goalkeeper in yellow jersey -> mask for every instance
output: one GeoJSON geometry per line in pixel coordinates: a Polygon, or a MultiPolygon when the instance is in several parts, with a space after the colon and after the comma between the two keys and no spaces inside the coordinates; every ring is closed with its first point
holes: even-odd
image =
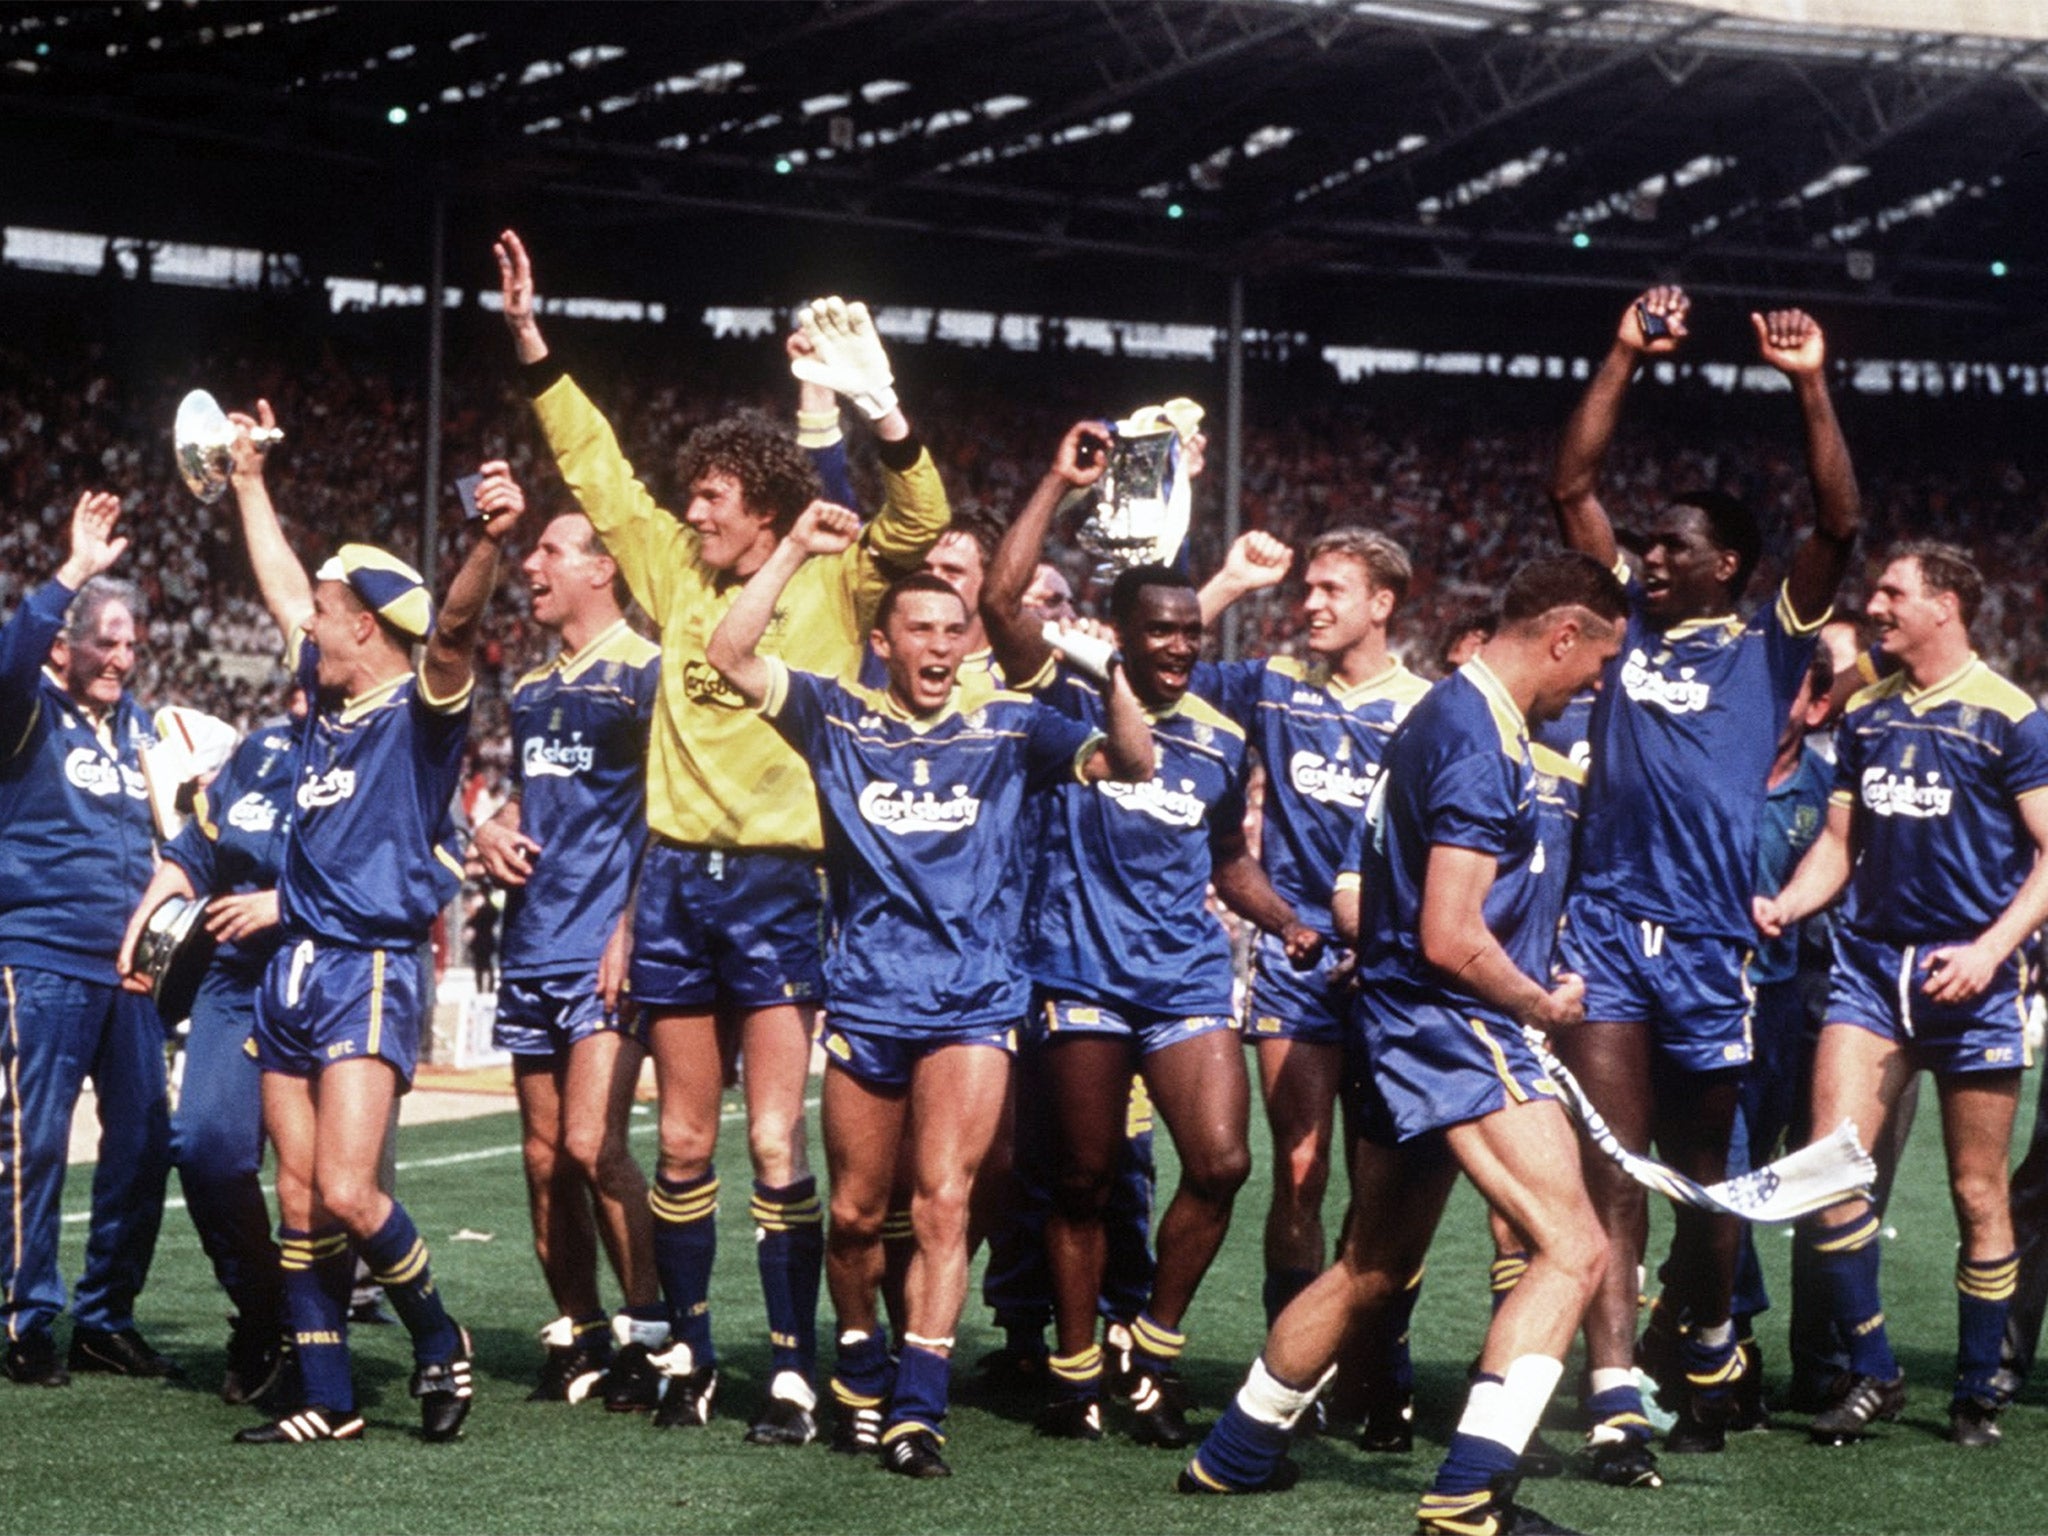
{"type": "MultiPolygon", "coordinates": [[[[814,470],[794,439],[763,415],[748,412],[697,429],[683,446],[678,475],[690,498],[680,517],[659,507],[622,452],[611,426],[548,349],[536,321],[532,268],[519,237],[507,230],[496,246],[505,316],[542,429],[562,474],[661,634],[662,658],[647,776],[649,845],[638,888],[629,989],[648,1017],[660,1096],[660,1153],[653,1193],[657,1263],[669,1309],[668,1325],[628,1322],[605,1392],[610,1409],[654,1409],[657,1427],[706,1423],[717,1380],[708,1299],[719,1185],[713,1162],[725,1065],[743,1051],[758,1258],[774,1358],[769,1400],[747,1434],[752,1443],[800,1445],[815,1437],[815,1317],[823,1242],[819,1199],[807,1157],[803,1098],[814,1017],[822,991],[821,820],[808,766],[707,662],[704,645],[743,587],[818,493],[814,470]]],[[[889,361],[864,306],[827,298],[803,307],[793,369],[849,401],[873,426],[883,470],[885,505],[845,553],[808,562],[789,585],[759,646],[793,668],[852,679],[881,594],[894,576],[915,569],[950,521],[937,471],[897,404],[889,361]]]]}

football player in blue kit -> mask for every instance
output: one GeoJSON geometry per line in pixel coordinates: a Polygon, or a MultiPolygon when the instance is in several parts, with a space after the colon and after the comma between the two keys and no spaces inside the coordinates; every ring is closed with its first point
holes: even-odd
{"type": "Polygon", "coordinates": [[[155,836],[138,754],[155,733],[125,684],[135,664],[141,606],[133,587],[107,576],[129,544],[114,533],[121,501],[103,492],[81,495],[71,515],[67,556],[49,581],[27,593],[0,634],[0,1043],[0,1272],[0,1312],[6,1327],[5,1374],[19,1384],[58,1387],[70,1381],[51,1329],[66,1300],[59,1262],[60,1207],[71,1121],[85,1079],[93,1079],[101,1130],[84,1271],[74,1294],[69,1369],[158,1377],[177,1370],[136,1331],[132,1310],[154,1253],[170,1159],[168,1098],[161,1027],[150,1000],[122,991],[114,965],[128,911],[149,881],[155,836]]]}
{"type": "MultiPolygon", "coordinates": [[[[1249,1085],[1235,1028],[1232,963],[1227,936],[1204,902],[1211,878],[1223,899],[1263,928],[1281,935],[1289,958],[1306,966],[1319,956],[1324,940],[1272,886],[1246,847],[1242,828],[1248,747],[1243,729],[1188,690],[1203,634],[1200,600],[1184,578],[1164,567],[1140,566],[1118,576],[1109,604],[1132,684],[1151,721],[1157,770],[1144,786],[1067,786],[1053,794],[1026,912],[1023,958],[1042,999],[1032,1026],[1042,1036],[1058,1131],[1055,1207],[1047,1229],[1059,1347],[1049,1363],[1054,1397],[1039,1427],[1055,1437],[1099,1438],[1103,1357],[1094,1332],[1105,1259],[1103,1213],[1122,1153],[1130,1075],[1136,1065],[1180,1155],[1182,1181],[1156,1227],[1157,1270],[1149,1303],[1132,1324],[1136,1437],[1150,1444],[1185,1446],[1187,1403],[1174,1367],[1185,1344],[1184,1315],[1227,1230],[1234,1198],[1250,1168],[1246,1131],[1249,1085]]],[[[1068,430],[1051,468],[1006,534],[984,585],[983,615],[1000,666],[1064,711],[1099,724],[1105,701],[1094,681],[1054,662],[1040,625],[1022,606],[1056,507],[1068,491],[1094,484],[1106,460],[1083,463],[1083,448],[1106,448],[1099,425],[1083,422],[1068,430]]]]}
{"type": "Polygon", "coordinates": [[[294,676],[311,700],[277,898],[283,939],[263,978],[252,1043],[263,1074],[264,1125],[275,1148],[286,1317],[302,1379],[303,1407],[235,1436],[242,1444],[293,1444],[361,1436],[346,1342],[355,1245],[411,1334],[416,1367],[410,1383],[427,1441],[454,1440],[473,1402],[469,1337],[449,1316],[430,1271],[427,1247],[404,1208],[378,1187],[378,1164],[396,1096],[409,1088],[431,992],[421,952],[433,919],[460,883],[461,865],[448,848],[467,732],[479,619],[497,580],[500,544],[518,523],[525,501],[503,463],[487,465],[476,496],[483,524],[437,615],[419,574],[389,553],[347,543],[310,575],[287,543],[265,480],[266,451],[248,430],[273,424],[268,402],[258,402],[258,420],[238,414],[230,480],[261,596],[286,639],[294,676]]]}
{"type": "MultiPolygon", "coordinates": [[[[2000,1350],[2017,1270],[2006,1166],[2025,1056],[2020,946],[2048,917],[2048,719],[2029,695],[1989,669],[1972,650],[1968,631],[1982,600],[1983,578],[1965,552],[1951,545],[1916,540],[1893,549],[1868,603],[1884,652],[1899,670],[1853,697],[1837,733],[1837,759],[1826,827],[1781,893],[1754,903],[1759,930],[1771,937],[1848,891],[1836,928],[1830,996],[1813,1067],[1813,1130],[1822,1136],[1847,1119],[1874,1141],[1909,1076],[1931,1070],[1938,1088],[1952,1197],[1960,1231],[1957,1373],[1949,1407],[1952,1439],[1963,1446],[1995,1445],[2011,1384],[2000,1376],[2000,1350]]],[[[1809,1431],[1817,1444],[1840,1445],[1860,1438],[1874,1420],[1896,1418],[1905,1404],[1904,1377],[1890,1346],[1878,1290],[1880,1218],[1866,1199],[1850,1199],[1823,1212],[1805,1228],[1836,1322],[1849,1342],[1851,1369],[1809,1431]]]]}
{"type": "Polygon", "coordinates": [[[949,1474],[941,1452],[953,1334],[967,1293],[969,1196],[1002,1117],[1015,1032],[1029,1005],[1029,984],[1014,954],[1022,891],[998,873],[1013,866],[1026,793],[1059,781],[1144,780],[1152,771],[1150,730],[1128,683],[1115,681],[1102,730],[1011,691],[955,689],[970,629],[964,600],[947,581],[925,572],[899,579],[882,600],[871,645],[888,670],[887,691],[851,687],[756,652],[787,583],[806,560],[851,548],[861,525],[848,510],[814,502],[751,579],[711,637],[706,653],[727,682],[789,739],[811,765],[826,826],[825,852],[836,928],[827,957],[824,1134],[832,1188],[827,1271],[840,1334],[833,1388],[843,1419],[873,1419],[884,1467],[920,1479],[949,1474]],[[914,1252],[905,1282],[907,1318],[892,1374],[877,1312],[884,1220],[901,1162],[910,1168],[914,1252]]]}
{"type": "Polygon", "coordinates": [[[263,1399],[285,1361],[282,1273],[261,1182],[264,1143],[260,1070],[250,1051],[258,989],[281,939],[276,888],[291,820],[306,696],[294,688],[289,714],[251,730],[216,776],[196,793],[191,819],[163,848],[163,856],[129,923],[117,965],[129,990],[148,993],[149,978],[130,974],[135,946],[148,916],[169,896],[207,896],[206,928],[218,944],[193,996],[178,1103],[172,1122],[174,1160],[188,1210],[218,1282],[235,1307],[220,1395],[230,1405],[263,1399]]]}
{"type": "Polygon", "coordinates": [[[1493,1315],[1461,1421],[1418,1512],[1422,1531],[1467,1536],[1557,1530],[1512,1502],[1522,1453],[1562,1372],[1562,1360],[1606,1260],[1606,1246],[1583,1180],[1575,1134],[1523,1033],[1526,1026],[1562,1039],[1583,1021],[1581,981],[1553,974],[1556,928],[1565,893],[1568,804],[1532,751],[1529,732],[1596,679],[1618,648],[1627,607],[1620,583],[1596,561],[1574,554],[1539,559],[1516,573],[1503,592],[1500,628],[1477,656],[1421,700],[1389,743],[1359,841],[1361,915],[1351,1105],[1360,1133],[1352,1174],[1358,1218],[1347,1224],[1338,1260],[1281,1312],[1241,1391],[1180,1477],[1184,1493],[1240,1493],[1284,1489],[1299,1473],[1285,1455],[1292,1429],[1313,1403],[1355,1318],[1390,1308],[1423,1260],[1450,1191],[1461,1170],[1511,1226],[1528,1254],[1527,1269],[1493,1315]]]}
{"type": "Polygon", "coordinates": [[[559,640],[556,655],[518,680],[509,701],[515,787],[505,806],[477,828],[473,850],[489,876],[507,892],[494,1044],[513,1055],[535,1250],[559,1316],[542,1331],[546,1357],[532,1400],[582,1400],[617,1354],[639,1368],[622,1370],[617,1411],[636,1409],[631,1380],[652,1373],[651,1356],[668,1342],[668,1314],[656,1276],[647,1183],[627,1144],[628,1118],[646,1047],[636,1010],[623,995],[631,887],[646,836],[644,783],[647,734],[659,673],[659,649],[626,624],[619,570],[583,513],[571,510],[548,521],[522,565],[534,622],[559,640]],[[601,1305],[596,1265],[600,1241],[619,1281],[624,1305],[615,1319],[601,1305]]]}
{"type": "MultiPolygon", "coordinates": [[[[1745,971],[1756,933],[1748,917],[1765,783],[1779,734],[1849,560],[1861,519],[1855,477],[1826,386],[1822,330],[1800,310],[1751,315],[1760,358],[1786,376],[1801,410],[1817,520],[1774,597],[1746,621],[1735,611],[1762,551],[1762,532],[1749,508],[1717,489],[1680,492],[1656,514],[1640,580],[1630,579],[1630,626],[1592,716],[1590,778],[1561,951],[1567,967],[1585,977],[1587,1026],[1562,1039],[1559,1050],[1625,1146],[1643,1152],[1654,1139],[1665,1162],[1704,1185],[1722,1179],[1743,1071],[1751,1059],[1751,1002],[1745,971]]],[[[1644,1192],[1598,1151],[1587,1150],[1587,1181],[1613,1246],[1601,1291],[1587,1316],[1589,1471],[1613,1486],[1653,1487],[1661,1483],[1634,1374],[1638,1278],[1648,1218],[1644,1192]]],[[[1737,1220],[1681,1207],[1666,1305],[1682,1326],[1686,1388],[1667,1450],[1720,1451],[1742,1366],[1729,1313],[1738,1238],[1737,1220]]],[[[1566,544],[1613,566],[1619,549],[1596,483],[1631,380],[1645,361],[1670,354],[1685,336],[1688,301],[1678,288],[1658,287],[1635,300],[1560,441],[1551,494],[1566,544]]]]}
{"type": "MultiPolygon", "coordinates": [[[[1190,687],[1243,727],[1267,769],[1261,859],[1275,890],[1327,940],[1334,938],[1330,912],[1335,877],[1377,779],[1386,741],[1430,686],[1387,650],[1388,625],[1414,574],[1408,552],[1381,532],[1341,526],[1318,534],[1304,549],[1302,613],[1308,659],[1281,656],[1198,667],[1190,687]]],[[[1321,1208],[1327,1188],[1349,998],[1338,978],[1341,947],[1331,942],[1319,967],[1298,971],[1275,936],[1261,932],[1256,943],[1247,1035],[1256,1053],[1274,1157],[1273,1193],[1265,1228],[1264,1303],[1269,1324],[1328,1262],[1321,1208]]],[[[1204,592],[1205,604],[1279,582],[1291,567],[1292,551],[1263,534],[1247,534],[1204,592]]]]}

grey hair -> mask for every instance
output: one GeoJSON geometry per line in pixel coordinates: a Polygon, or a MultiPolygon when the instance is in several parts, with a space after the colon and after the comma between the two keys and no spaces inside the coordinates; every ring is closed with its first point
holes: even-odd
{"type": "Polygon", "coordinates": [[[67,609],[64,636],[68,641],[77,642],[93,634],[103,611],[111,603],[119,602],[138,622],[144,616],[140,590],[132,581],[103,575],[91,578],[80,589],[67,609]]]}

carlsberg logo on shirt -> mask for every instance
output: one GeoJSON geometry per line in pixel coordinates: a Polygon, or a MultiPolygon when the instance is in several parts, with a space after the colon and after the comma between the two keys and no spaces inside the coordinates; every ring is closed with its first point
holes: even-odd
{"type": "Polygon", "coordinates": [[[1179,790],[1169,789],[1156,777],[1139,783],[1126,783],[1110,780],[1098,780],[1095,787],[1123,808],[1149,816],[1170,826],[1192,828],[1201,824],[1205,808],[1195,789],[1194,780],[1183,779],[1179,790]]]}
{"type": "Polygon", "coordinates": [[[858,797],[860,815],[871,824],[897,836],[931,832],[950,833],[974,826],[982,803],[963,786],[953,786],[951,799],[942,799],[927,790],[920,794],[885,781],[871,782],[858,797]]]}
{"type": "Polygon", "coordinates": [[[1860,785],[1862,802],[1874,813],[1885,816],[1897,815],[1924,819],[1948,815],[1952,809],[1954,790],[1941,784],[1939,772],[1929,772],[1924,783],[1910,776],[1897,776],[1881,765],[1865,769],[1860,785]]]}
{"type": "Polygon", "coordinates": [[[1711,690],[1709,684],[1695,680],[1693,667],[1680,668],[1677,677],[1667,677],[1651,669],[1647,655],[1641,648],[1632,650],[1621,671],[1621,683],[1626,694],[1632,701],[1656,706],[1672,714],[1702,712],[1709,706],[1711,690]]]}
{"type": "Polygon", "coordinates": [[[254,834],[268,833],[275,829],[279,818],[278,808],[265,795],[252,791],[239,798],[226,813],[226,821],[239,830],[254,834]]]}
{"type": "Polygon", "coordinates": [[[522,745],[522,770],[527,777],[546,776],[571,777],[578,773],[590,771],[594,761],[594,747],[582,742],[582,732],[574,732],[568,744],[536,736],[529,738],[522,745]]]}
{"type": "Polygon", "coordinates": [[[146,785],[137,771],[112,761],[90,747],[81,746],[72,749],[66,756],[64,770],[67,780],[82,791],[100,797],[112,796],[124,792],[138,798],[146,797],[146,785]]]}
{"type": "Polygon", "coordinates": [[[1304,750],[1294,753],[1289,766],[1289,780],[1296,792],[1322,803],[1357,809],[1363,807],[1379,775],[1379,765],[1368,764],[1358,771],[1343,763],[1329,760],[1314,752],[1304,750]]]}
{"type": "Polygon", "coordinates": [[[296,798],[300,809],[309,810],[338,804],[352,797],[356,784],[356,772],[351,768],[337,767],[325,774],[311,775],[299,786],[296,798]]]}

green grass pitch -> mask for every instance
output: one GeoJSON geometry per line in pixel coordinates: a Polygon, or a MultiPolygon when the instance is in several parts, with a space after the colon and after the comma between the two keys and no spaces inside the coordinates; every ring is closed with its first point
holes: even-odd
{"type": "MultiPolygon", "coordinates": [[[[410,1129],[401,1140],[401,1192],[430,1243],[443,1292],[478,1344],[478,1401],[462,1444],[430,1447],[417,1441],[402,1330],[357,1328],[354,1341],[368,1436],[359,1444],[258,1450],[228,1443],[253,1414],[218,1403],[225,1311],[183,1212],[170,1211],[140,1319],[151,1339],[190,1367],[191,1382],[173,1386],[82,1376],[68,1392],[0,1387],[0,1533],[129,1532],[565,1533],[570,1532],[1085,1532],[1404,1532],[1462,1397],[1463,1374],[1486,1320],[1484,1219],[1469,1190],[1459,1190],[1435,1247],[1415,1328],[1421,1443],[1409,1457],[1368,1458],[1341,1441],[1298,1448],[1306,1478],[1284,1497],[1187,1499],[1170,1491],[1182,1457],[1136,1447],[1115,1433],[1097,1447],[1035,1440],[1026,1409],[976,1402],[967,1367],[996,1340],[977,1304],[961,1326],[962,1388],[950,1427],[951,1481],[915,1485],[816,1446],[795,1452],[746,1447],[740,1437],[766,1377],[767,1358],[746,1213],[744,1137],[730,1113],[720,1157],[727,1176],[714,1304],[724,1357],[718,1416],[708,1429],[654,1432],[645,1419],[525,1401],[549,1310],[530,1251],[512,1116],[410,1129]]],[[[2048,1530],[2048,1416],[2039,1384],[2008,1417],[2004,1447],[1963,1453],[1941,1440],[1954,1340],[1953,1234],[1930,1095],[1890,1217],[1900,1232],[1884,1263],[1889,1314],[1914,1393],[1904,1420],[1858,1448],[1811,1449],[1795,1418],[1771,1432],[1738,1437],[1720,1458],[1665,1458],[1665,1489],[1620,1493],[1571,1479],[1524,1485],[1524,1498],[1555,1520],[1592,1532],[1992,1532],[2048,1530]]],[[[1239,1204],[1239,1222],[1192,1312],[1187,1372],[1207,1417],[1225,1403],[1261,1340],[1259,1243],[1267,1149],[1258,1143],[1260,1167],[1239,1204]]],[[[1781,1293],[1790,1241],[1773,1228],[1761,1235],[1767,1272],[1781,1293]]],[[[1775,1384],[1784,1363],[1782,1311],[1760,1329],[1775,1384]]],[[[77,1274],[83,1226],[67,1223],[66,1274],[77,1274]]],[[[82,1207],[90,1169],[71,1170],[66,1210],[82,1207]]],[[[641,1112],[634,1145],[651,1154],[652,1118],[641,1112]]],[[[1171,1156],[1161,1136],[1162,1179],[1171,1184],[1171,1156]]],[[[1668,1236],[1668,1213],[1659,1212],[1656,1245],[1668,1236]]]]}

